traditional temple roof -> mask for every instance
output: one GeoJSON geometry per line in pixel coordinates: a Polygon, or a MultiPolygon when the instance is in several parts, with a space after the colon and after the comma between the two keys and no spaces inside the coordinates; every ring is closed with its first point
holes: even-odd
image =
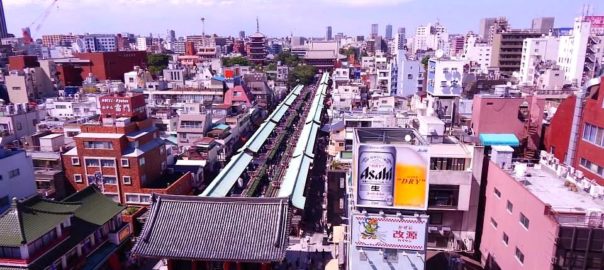
{"type": "Polygon", "coordinates": [[[133,249],[133,254],[144,257],[180,259],[202,261],[206,260],[217,261],[260,262],[278,262],[284,260],[288,241],[288,235],[292,214],[287,198],[225,198],[166,195],[154,198],[148,221],[146,222],[139,240],[133,249]]]}
{"type": "MultiPolygon", "coordinates": [[[[75,247],[122,211],[124,207],[102,194],[96,186],[92,185],[60,201],[51,201],[36,197],[23,201],[15,201],[12,207],[5,212],[0,214],[0,246],[18,247],[25,243],[29,243],[38,239],[63,221],[70,219],[71,223],[69,234],[63,236],[66,238],[54,246],[49,246],[47,251],[34,259],[25,266],[19,265],[14,268],[6,266],[0,266],[0,270],[5,269],[45,269],[68,251],[75,247]]],[[[88,260],[87,263],[98,264],[100,263],[88,260]]],[[[107,242],[108,246],[114,245],[107,242]]]]}

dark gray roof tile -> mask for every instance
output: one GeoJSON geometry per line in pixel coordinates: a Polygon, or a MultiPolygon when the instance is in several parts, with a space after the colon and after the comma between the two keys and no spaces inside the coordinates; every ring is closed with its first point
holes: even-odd
{"type": "Polygon", "coordinates": [[[146,223],[140,238],[133,250],[134,254],[144,257],[223,261],[258,262],[267,262],[282,261],[285,256],[292,211],[286,198],[216,198],[206,197],[162,195],[153,203],[149,219],[146,223]]]}

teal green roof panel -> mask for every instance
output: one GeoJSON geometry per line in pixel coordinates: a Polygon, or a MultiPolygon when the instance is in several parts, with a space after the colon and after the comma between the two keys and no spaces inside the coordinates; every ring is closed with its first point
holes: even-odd
{"type": "Polygon", "coordinates": [[[284,104],[288,106],[291,106],[295,100],[296,100],[297,96],[293,94],[290,95],[285,99],[284,104]]]}
{"type": "Polygon", "coordinates": [[[234,155],[231,160],[220,172],[209,185],[200,196],[207,197],[225,197],[232,188],[246,168],[247,168],[253,158],[252,156],[246,153],[241,152],[241,153],[234,155]]]}
{"type": "Polygon", "coordinates": [[[276,126],[276,123],[272,122],[268,121],[270,122],[264,122],[259,128],[246,143],[242,148],[244,151],[244,149],[248,149],[250,151],[255,153],[259,151],[259,150],[270,135],[276,126]]]}
{"type": "Polygon", "coordinates": [[[283,104],[282,104],[276,108],[271,115],[270,120],[276,123],[278,123],[283,117],[289,108],[289,107],[283,104]]]}
{"type": "Polygon", "coordinates": [[[301,85],[298,85],[292,90],[295,95],[300,95],[300,94],[303,89],[303,85],[299,84],[301,85]]]}
{"type": "Polygon", "coordinates": [[[291,197],[292,205],[299,209],[304,209],[305,205],[305,201],[304,192],[312,160],[312,159],[307,157],[303,157],[298,171],[299,171],[296,181],[293,193],[291,197]]]}
{"type": "Polygon", "coordinates": [[[482,145],[487,146],[500,145],[515,146],[519,146],[520,144],[519,140],[518,139],[515,135],[510,133],[498,134],[493,134],[483,133],[478,136],[482,145]]]}
{"type": "Polygon", "coordinates": [[[310,131],[308,135],[310,137],[308,137],[305,149],[305,154],[312,157],[314,155],[313,153],[315,142],[317,135],[317,131],[318,131],[320,127],[318,124],[314,123],[312,123],[309,129],[310,129],[310,131]]]}
{"type": "MultiPolygon", "coordinates": [[[[304,188],[309,171],[312,158],[305,156],[301,155],[291,159],[288,169],[287,169],[279,190],[278,197],[290,197],[295,194],[295,190],[298,190],[299,195],[303,195],[304,188]]],[[[297,197],[292,197],[292,201],[297,208],[304,209],[304,200],[299,198],[301,196],[295,196],[297,197]]]]}

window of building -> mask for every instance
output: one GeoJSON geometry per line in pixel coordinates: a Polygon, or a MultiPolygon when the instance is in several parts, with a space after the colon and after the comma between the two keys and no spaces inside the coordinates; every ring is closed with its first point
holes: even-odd
{"type": "Polygon", "coordinates": [[[85,163],[87,167],[99,167],[100,165],[100,163],[98,159],[85,159],[85,163]]]}
{"type": "Polygon", "coordinates": [[[604,128],[597,127],[597,126],[586,123],[584,127],[583,138],[583,140],[590,142],[599,146],[604,146],[604,128]]]}
{"type": "Polygon", "coordinates": [[[449,208],[453,208],[457,207],[459,194],[459,185],[430,185],[428,203],[429,207],[449,208]]]}
{"type": "Polygon", "coordinates": [[[496,188],[494,188],[494,193],[496,197],[501,198],[501,192],[496,188]]]}
{"type": "Polygon", "coordinates": [[[515,252],[515,256],[518,261],[522,264],[524,263],[524,255],[518,247],[516,247],[515,252]]]}
{"type": "Polygon", "coordinates": [[[77,166],[81,165],[80,164],[80,161],[78,157],[73,157],[71,158],[72,164],[72,165],[77,166]]]}
{"type": "Polygon", "coordinates": [[[498,226],[498,224],[491,216],[490,221],[491,225],[496,229],[498,226]]]}
{"type": "Polygon", "coordinates": [[[145,165],[145,158],[143,157],[139,159],[139,165],[141,166],[145,165]]]}
{"type": "Polygon", "coordinates": [[[505,245],[507,246],[509,243],[509,237],[504,231],[503,233],[503,237],[502,239],[505,245]]]}
{"type": "Polygon", "coordinates": [[[121,158],[121,163],[122,167],[129,167],[129,160],[124,158],[122,160],[121,158]]]}
{"type": "Polygon", "coordinates": [[[17,169],[10,170],[8,173],[9,179],[11,179],[20,175],[20,171],[17,167],[17,169]]]}
{"type": "Polygon", "coordinates": [[[443,214],[441,213],[435,212],[437,213],[430,213],[429,218],[429,224],[432,225],[442,225],[443,221],[443,214]]]}
{"type": "Polygon", "coordinates": [[[466,160],[463,158],[439,158],[435,157],[430,159],[430,169],[433,170],[449,170],[462,171],[466,169],[465,164],[466,166],[466,160]]]}
{"type": "Polygon", "coordinates": [[[529,219],[522,213],[520,213],[520,222],[523,226],[524,228],[528,230],[529,226],[529,219]]]}
{"type": "Polygon", "coordinates": [[[115,185],[117,184],[117,180],[116,177],[112,176],[103,176],[103,183],[106,184],[111,185],[115,185]]]}
{"type": "Polygon", "coordinates": [[[140,176],[141,181],[144,185],[146,182],[146,175],[141,175],[143,176],[140,176]]]}
{"type": "Polygon", "coordinates": [[[151,201],[151,196],[149,195],[140,195],[140,202],[143,203],[150,203],[151,201]]]}
{"type": "Polygon", "coordinates": [[[123,183],[129,185],[131,184],[131,177],[129,176],[123,176],[123,183]]]}
{"type": "Polygon", "coordinates": [[[128,194],[126,196],[126,201],[129,202],[140,202],[140,199],[138,195],[134,195],[128,194]]]}
{"type": "Polygon", "coordinates": [[[78,183],[82,183],[82,175],[80,174],[74,174],[74,182],[78,183]]]}
{"type": "Polygon", "coordinates": [[[85,148],[90,149],[113,149],[113,145],[112,142],[94,141],[85,141],[84,144],[85,148]]]}
{"type": "Polygon", "coordinates": [[[513,212],[513,205],[508,199],[507,204],[507,206],[506,207],[508,212],[511,213],[513,212]]]}
{"type": "Polygon", "coordinates": [[[604,177],[604,167],[599,165],[584,158],[580,158],[580,165],[586,169],[587,169],[593,173],[599,175],[600,177],[604,177]]]}
{"type": "Polygon", "coordinates": [[[115,165],[115,161],[113,160],[101,160],[101,166],[104,167],[114,167],[115,165]]]}
{"type": "Polygon", "coordinates": [[[408,76],[407,76],[409,80],[412,80],[413,79],[413,75],[412,74],[408,74],[408,76]]]}

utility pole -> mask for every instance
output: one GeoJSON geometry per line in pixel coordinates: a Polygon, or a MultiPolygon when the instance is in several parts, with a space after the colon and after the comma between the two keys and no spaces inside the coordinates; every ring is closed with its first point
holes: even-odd
{"type": "Polygon", "coordinates": [[[205,17],[203,17],[201,18],[202,24],[202,36],[206,37],[205,36],[205,17]]]}

